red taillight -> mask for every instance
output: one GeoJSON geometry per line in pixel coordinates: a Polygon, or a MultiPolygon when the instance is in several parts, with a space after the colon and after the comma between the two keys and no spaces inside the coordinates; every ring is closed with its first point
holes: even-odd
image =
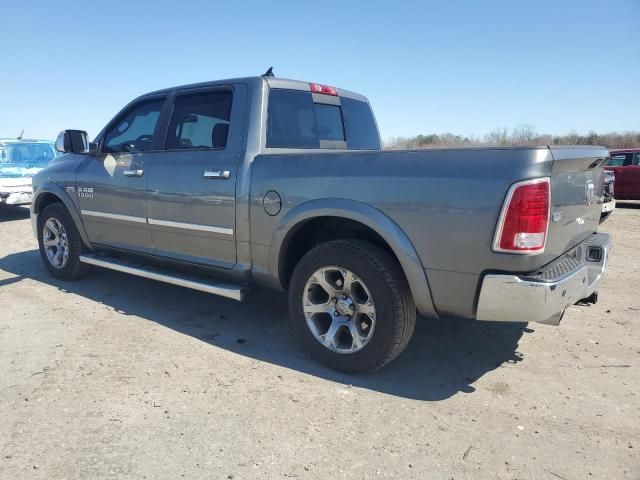
{"type": "Polygon", "coordinates": [[[338,96],[338,92],[336,88],[324,85],[322,85],[314,83],[310,83],[309,85],[312,93],[317,93],[335,96],[338,96]]]}
{"type": "Polygon", "coordinates": [[[499,252],[522,253],[541,253],[545,246],[548,227],[550,203],[550,184],[548,178],[520,182],[514,185],[510,189],[501,214],[494,243],[494,250],[499,252]]]}

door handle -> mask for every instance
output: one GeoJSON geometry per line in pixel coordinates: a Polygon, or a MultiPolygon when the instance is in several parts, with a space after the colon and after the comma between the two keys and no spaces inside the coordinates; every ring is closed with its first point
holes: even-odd
{"type": "Polygon", "coordinates": [[[122,173],[126,176],[131,177],[141,177],[143,174],[143,170],[141,169],[134,169],[132,170],[126,170],[122,173]]]}
{"type": "Polygon", "coordinates": [[[213,171],[207,170],[204,173],[204,178],[211,179],[229,179],[230,177],[230,171],[228,170],[217,170],[213,171]]]}

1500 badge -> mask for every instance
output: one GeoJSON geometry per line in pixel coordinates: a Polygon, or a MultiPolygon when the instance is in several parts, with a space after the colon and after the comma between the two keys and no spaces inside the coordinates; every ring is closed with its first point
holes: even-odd
{"type": "Polygon", "coordinates": [[[78,190],[78,196],[81,198],[93,198],[94,194],[94,190],[93,187],[79,187],[78,190]]]}

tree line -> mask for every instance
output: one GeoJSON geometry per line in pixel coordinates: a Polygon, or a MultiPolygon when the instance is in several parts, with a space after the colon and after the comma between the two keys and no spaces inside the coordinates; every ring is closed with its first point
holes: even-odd
{"type": "Polygon", "coordinates": [[[528,125],[521,125],[510,130],[506,128],[496,128],[482,137],[457,135],[450,133],[419,135],[411,137],[395,137],[388,139],[385,143],[385,149],[407,149],[469,147],[511,146],[534,145],[598,145],[610,148],[624,148],[640,146],[640,131],[634,131],[598,133],[592,131],[585,135],[581,135],[573,131],[563,135],[543,134],[537,133],[535,127],[528,125]]]}

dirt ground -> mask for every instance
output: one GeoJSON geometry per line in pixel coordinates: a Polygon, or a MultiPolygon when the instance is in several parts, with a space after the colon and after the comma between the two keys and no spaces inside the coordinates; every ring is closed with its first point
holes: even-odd
{"type": "Polygon", "coordinates": [[[26,209],[0,211],[0,479],[168,478],[247,479],[299,478],[500,479],[640,479],[640,203],[621,205],[601,228],[614,236],[614,253],[596,306],[570,308],[560,327],[475,322],[461,319],[421,320],[407,352],[381,371],[364,377],[335,373],[310,360],[289,334],[285,296],[263,290],[255,292],[244,304],[173,286],[99,269],[80,282],[64,283],[47,276],[36,249],[26,209]]]}

